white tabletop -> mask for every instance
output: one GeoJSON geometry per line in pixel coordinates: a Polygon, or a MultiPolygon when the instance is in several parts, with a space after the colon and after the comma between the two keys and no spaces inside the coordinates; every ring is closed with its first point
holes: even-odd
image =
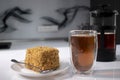
{"type": "Polygon", "coordinates": [[[14,64],[10,61],[11,59],[24,60],[25,58],[26,49],[30,47],[39,46],[49,46],[58,48],[60,52],[59,54],[61,62],[62,61],[64,61],[70,63],[70,55],[69,46],[68,42],[63,40],[61,41],[53,40],[55,41],[13,41],[12,44],[11,48],[6,50],[0,50],[0,80],[120,80],[120,46],[118,45],[117,44],[117,49],[116,53],[117,59],[116,61],[108,62],[96,62],[96,64],[94,70],[95,70],[94,74],[88,76],[82,77],[80,75],[76,75],[72,74],[71,67],[70,65],[69,69],[65,72],[63,73],[65,74],[59,74],[48,77],[40,78],[41,77],[37,78],[34,78],[24,77],[17,74],[11,69],[11,65],[14,64]]]}

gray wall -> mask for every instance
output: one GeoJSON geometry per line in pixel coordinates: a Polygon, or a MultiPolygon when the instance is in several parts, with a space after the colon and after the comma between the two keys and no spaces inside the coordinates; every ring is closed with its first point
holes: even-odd
{"type": "MultiPolygon", "coordinates": [[[[56,19],[60,21],[62,21],[64,17],[60,15],[60,14],[56,12],[57,9],[62,8],[68,8],[73,6],[78,5],[90,6],[90,1],[88,0],[0,0],[0,14],[2,15],[3,12],[7,9],[12,8],[16,6],[18,6],[22,9],[31,9],[33,14],[24,16],[26,18],[33,21],[30,23],[24,23],[20,22],[14,18],[12,17],[11,17],[7,20],[7,24],[11,27],[17,29],[14,31],[8,31],[0,33],[0,40],[5,39],[35,39],[52,38],[64,38],[68,37],[68,32],[73,29],[78,29],[78,25],[79,26],[82,24],[89,23],[89,11],[80,9],[77,15],[74,20],[63,29],[59,30],[50,31],[44,32],[39,30],[40,27],[44,24],[48,23],[48,22],[40,18],[40,17],[44,16],[48,16],[56,19]]],[[[2,23],[2,20],[0,20],[0,22],[2,23]]],[[[0,26],[1,28],[2,24],[0,26]]]]}

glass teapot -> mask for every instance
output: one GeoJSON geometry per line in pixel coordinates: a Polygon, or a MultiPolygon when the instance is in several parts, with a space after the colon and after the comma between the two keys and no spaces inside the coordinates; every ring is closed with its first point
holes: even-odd
{"type": "Polygon", "coordinates": [[[97,61],[114,61],[116,58],[116,15],[118,15],[118,14],[117,10],[113,10],[109,8],[111,7],[108,5],[101,5],[103,6],[99,6],[99,8],[95,10],[91,11],[90,12],[90,25],[95,27],[93,28],[96,29],[98,33],[98,50],[97,61]]]}

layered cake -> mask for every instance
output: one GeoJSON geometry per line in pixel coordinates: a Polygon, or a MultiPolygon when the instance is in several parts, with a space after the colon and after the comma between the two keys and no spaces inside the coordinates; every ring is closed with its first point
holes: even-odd
{"type": "Polygon", "coordinates": [[[59,54],[57,53],[59,53],[58,49],[50,47],[41,46],[41,47],[28,48],[26,51],[25,63],[28,63],[24,66],[27,68],[38,72],[40,70],[44,70],[57,69],[58,68],[60,64],[59,63],[59,54]],[[33,67],[34,65],[36,67],[33,67]],[[31,66],[32,64],[33,66],[31,66]]]}

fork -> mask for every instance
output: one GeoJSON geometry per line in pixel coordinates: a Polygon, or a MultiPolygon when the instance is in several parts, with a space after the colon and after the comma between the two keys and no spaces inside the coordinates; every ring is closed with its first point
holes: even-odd
{"type": "Polygon", "coordinates": [[[11,59],[11,63],[12,62],[20,64],[25,64],[33,67],[38,69],[40,73],[44,73],[43,74],[51,72],[57,69],[44,70],[42,70],[38,67],[24,62],[19,61],[15,59],[11,59]]]}

